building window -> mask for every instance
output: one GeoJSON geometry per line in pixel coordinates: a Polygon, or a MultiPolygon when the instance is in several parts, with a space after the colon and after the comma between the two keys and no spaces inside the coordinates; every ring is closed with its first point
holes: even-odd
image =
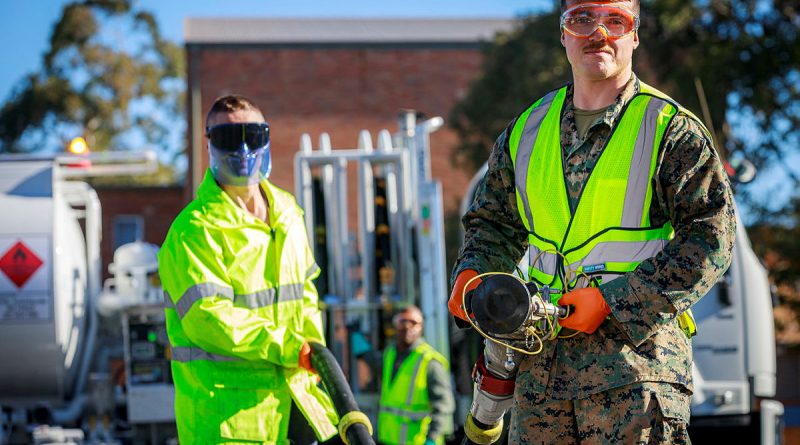
{"type": "Polygon", "coordinates": [[[118,215],[114,217],[113,228],[114,250],[123,245],[131,242],[143,240],[144,234],[144,218],[140,215],[118,215]]]}

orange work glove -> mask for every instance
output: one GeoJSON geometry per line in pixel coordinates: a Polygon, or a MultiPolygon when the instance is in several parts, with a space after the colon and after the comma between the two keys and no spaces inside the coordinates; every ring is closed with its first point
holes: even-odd
{"type": "Polygon", "coordinates": [[[458,274],[450,297],[448,303],[449,312],[453,315],[467,322],[467,315],[463,309],[463,297],[467,291],[468,292],[474,289],[480,284],[481,280],[480,278],[470,281],[470,280],[478,275],[477,271],[470,269],[465,269],[458,274]],[[469,287],[465,288],[469,282],[469,287]]]}
{"type": "Polygon", "coordinates": [[[605,319],[612,311],[603,298],[599,289],[591,287],[589,288],[582,288],[569,292],[559,299],[558,304],[562,306],[572,305],[573,307],[569,316],[560,321],[560,326],[590,334],[592,334],[602,324],[605,319]]]}
{"type": "Polygon", "coordinates": [[[313,367],[311,361],[311,349],[310,345],[306,342],[301,346],[298,362],[298,367],[305,369],[317,375],[317,371],[313,367]]]}

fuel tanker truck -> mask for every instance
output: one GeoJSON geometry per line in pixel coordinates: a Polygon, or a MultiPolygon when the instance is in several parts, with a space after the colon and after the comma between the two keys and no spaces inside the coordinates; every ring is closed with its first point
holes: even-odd
{"type": "MultiPolygon", "coordinates": [[[[103,295],[100,251],[101,211],[97,193],[81,178],[103,175],[138,174],[152,171],[156,165],[155,154],[147,153],[106,153],[83,156],[73,155],[0,155],[0,322],[0,353],[3,363],[0,367],[0,443],[77,443],[85,438],[80,428],[87,412],[95,414],[97,421],[93,431],[103,437],[102,417],[112,414],[116,405],[108,374],[97,373],[108,369],[99,368],[100,321],[97,310],[103,295]]],[[[132,282],[135,270],[120,270],[120,276],[132,282]]],[[[119,329],[112,329],[113,335],[123,336],[119,329]]]]}
{"type": "MultiPolygon", "coordinates": [[[[82,179],[95,176],[144,174],[155,170],[157,160],[152,152],[138,153],[107,152],[89,155],[0,155],[0,364],[0,444],[155,444],[176,443],[169,343],[165,329],[162,291],[157,274],[157,246],[139,241],[119,246],[108,269],[113,277],[102,282],[100,249],[101,207],[95,190],[82,179]],[[122,358],[123,369],[114,369],[112,364],[122,358]]],[[[341,417],[340,436],[349,444],[372,444],[371,429],[367,416],[360,412],[341,369],[331,353],[321,345],[313,344],[312,360],[341,417]]]]}

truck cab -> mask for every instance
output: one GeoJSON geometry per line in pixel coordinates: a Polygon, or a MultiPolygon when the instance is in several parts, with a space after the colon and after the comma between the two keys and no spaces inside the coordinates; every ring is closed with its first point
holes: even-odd
{"type": "Polygon", "coordinates": [[[728,437],[740,443],[782,444],[783,416],[783,405],[769,398],[776,396],[776,356],[772,294],[766,271],[753,251],[743,223],[737,211],[737,229],[731,266],[719,283],[692,308],[698,327],[698,333],[692,340],[694,359],[693,371],[694,389],[691,414],[690,433],[696,442],[703,443],[728,437]]]}

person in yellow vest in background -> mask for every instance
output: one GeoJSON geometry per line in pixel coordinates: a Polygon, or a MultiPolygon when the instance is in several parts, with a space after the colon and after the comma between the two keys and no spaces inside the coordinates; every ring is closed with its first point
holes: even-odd
{"type": "Polygon", "coordinates": [[[422,312],[415,306],[409,306],[396,314],[393,319],[395,331],[395,344],[387,347],[384,352],[378,424],[378,443],[385,445],[443,445],[445,435],[452,433],[455,405],[448,361],[422,338],[424,320],[422,312]]]}
{"type": "Polygon", "coordinates": [[[311,281],[320,273],[309,247],[302,213],[292,195],[268,182],[271,164],[269,128],[260,109],[244,96],[232,95],[216,99],[206,118],[209,158],[209,166],[195,198],[175,219],[159,252],[159,271],[165,293],[165,311],[175,392],[175,412],[180,444],[246,443],[251,444],[287,444],[292,435],[290,424],[313,429],[319,441],[335,436],[338,419],[329,396],[320,389],[310,361],[309,340],[324,341],[317,291],[311,281]]]}
{"type": "Polygon", "coordinates": [[[584,444],[687,444],[692,387],[691,308],[722,276],[730,264],[736,222],[731,187],[711,137],[699,119],[668,96],[638,79],[632,69],[632,57],[639,44],[640,0],[561,0],[560,40],[572,69],[572,81],[547,93],[512,120],[496,142],[488,162],[488,170],[463,221],[466,237],[452,274],[453,291],[448,305],[452,314],[466,321],[463,296],[480,282],[479,273],[514,271],[527,252],[529,277],[552,303],[573,308],[561,322],[557,338],[544,341],[535,355],[510,354],[488,341],[475,370],[477,383],[472,409],[465,428],[472,442],[487,444],[499,439],[504,411],[511,409],[509,443],[584,444]]]}

